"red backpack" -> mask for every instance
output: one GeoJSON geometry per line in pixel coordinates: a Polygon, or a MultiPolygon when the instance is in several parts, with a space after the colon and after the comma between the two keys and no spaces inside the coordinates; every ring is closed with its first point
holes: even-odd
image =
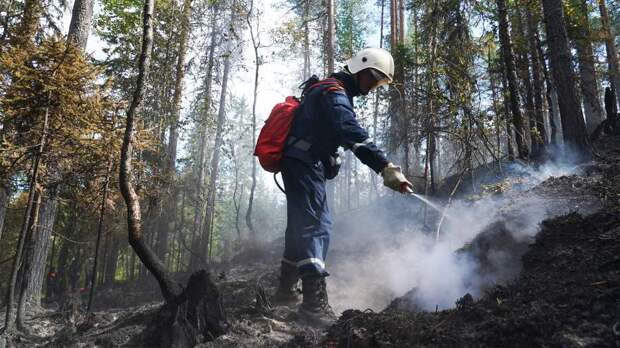
{"type": "MultiPolygon", "coordinates": [[[[278,173],[281,169],[280,162],[283,156],[288,136],[297,110],[301,104],[300,100],[293,96],[287,96],[284,102],[275,105],[260,132],[255,149],[254,155],[257,156],[261,165],[265,170],[274,173],[278,173]]],[[[333,78],[329,78],[312,85],[304,91],[304,94],[310,91],[312,88],[324,85],[328,85],[326,91],[344,90],[341,82],[333,78]]]]}

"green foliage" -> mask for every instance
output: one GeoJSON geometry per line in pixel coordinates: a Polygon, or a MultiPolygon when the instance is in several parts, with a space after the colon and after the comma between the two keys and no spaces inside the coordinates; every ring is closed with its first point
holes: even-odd
{"type": "MultiPolygon", "coordinates": [[[[142,30],[141,11],[143,2],[138,0],[105,0],[101,2],[102,6],[94,21],[94,29],[97,34],[106,44],[103,51],[106,55],[105,61],[98,63],[105,66],[107,76],[114,77],[114,89],[128,100],[132,89],[137,66],[135,62],[140,50],[142,30]]],[[[153,85],[147,85],[147,93],[151,98],[145,98],[146,102],[145,106],[146,110],[156,109],[158,114],[163,110],[168,110],[171,106],[162,104],[161,94],[164,89],[169,89],[174,80],[174,71],[177,51],[171,47],[176,41],[177,29],[180,25],[178,18],[180,11],[179,5],[174,0],[156,0],[155,5],[155,11],[154,15],[158,20],[154,22],[152,62],[152,71],[157,71],[156,78],[153,85]],[[159,94],[159,98],[153,96],[159,94]]],[[[147,114],[145,120],[155,122],[157,116],[147,114]]]]}
{"type": "Polygon", "coordinates": [[[367,25],[369,19],[366,9],[366,0],[343,0],[338,2],[336,17],[337,26],[336,27],[336,40],[337,48],[335,53],[337,61],[345,61],[354,55],[356,52],[365,47],[365,43],[364,36],[368,30],[367,25]]]}
{"type": "Polygon", "coordinates": [[[277,48],[272,55],[278,59],[290,59],[292,53],[296,53],[303,61],[304,30],[304,26],[307,22],[309,34],[309,42],[311,53],[311,65],[318,69],[318,63],[314,62],[317,56],[313,51],[318,47],[321,54],[323,50],[323,25],[325,21],[324,4],[321,0],[282,0],[278,7],[286,8],[288,13],[293,14],[284,18],[278,18],[279,24],[269,32],[270,41],[277,44],[277,48]]]}

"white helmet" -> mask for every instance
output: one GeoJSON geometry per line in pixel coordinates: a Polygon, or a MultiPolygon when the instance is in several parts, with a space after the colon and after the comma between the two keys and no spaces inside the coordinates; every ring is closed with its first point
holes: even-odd
{"type": "Polygon", "coordinates": [[[348,71],[354,74],[365,69],[370,68],[377,70],[386,76],[389,84],[393,81],[394,71],[394,61],[392,56],[387,50],[380,48],[365,48],[359,52],[347,62],[348,71]]]}

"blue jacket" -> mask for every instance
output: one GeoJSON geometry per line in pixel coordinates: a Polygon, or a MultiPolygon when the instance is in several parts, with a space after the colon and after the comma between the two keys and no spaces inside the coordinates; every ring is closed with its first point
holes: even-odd
{"type": "Polygon", "coordinates": [[[339,72],[331,76],[341,81],[345,89],[336,91],[329,91],[323,86],[311,89],[304,97],[293,122],[289,138],[289,144],[284,156],[298,158],[309,164],[315,164],[319,160],[324,161],[336,152],[339,146],[352,151],[365,164],[378,173],[387,165],[388,161],[384,154],[369,138],[367,131],[359,125],[353,107],[353,97],[360,95],[359,87],[351,75],[345,72],[339,72]]]}

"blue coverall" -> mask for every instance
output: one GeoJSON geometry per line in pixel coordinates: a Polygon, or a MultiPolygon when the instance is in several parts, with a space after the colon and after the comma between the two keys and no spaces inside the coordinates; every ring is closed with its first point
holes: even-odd
{"type": "Polygon", "coordinates": [[[382,151],[370,140],[366,131],[358,123],[353,107],[353,98],[361,93],[352,75],[345,72],[340,72],[330,76],[342,82],[344,89],[335,91],[322,87],[313,88],[304,97],[292,126],[287,147],[282,160],[282,173],[287,199],[287,224],[283,262],[296,266],[301,277],[312,275],[326,276],[325,264],[332,227],[332,219],[327,205],[325,167],[330,156],[341,146],[354,152],[361,161],[378,173],[387,165],[388,161],[382,151]]]}

